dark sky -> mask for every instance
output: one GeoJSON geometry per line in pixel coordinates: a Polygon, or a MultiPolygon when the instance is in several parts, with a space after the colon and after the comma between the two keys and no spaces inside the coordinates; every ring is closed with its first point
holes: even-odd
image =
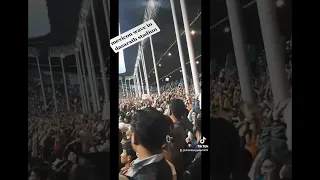
{"type": "MultiPolygon", "coordinates": [[[[36,38],[29,39],[29,45],[37,47],[40,53],[39,62],[43,65],[48,65],[48,60],[47,47],[56,46],[65,46],[74,43],[78,29],[79,15],[81,5],[83,0],[67,0],[69,1],[61,0],[29,0],[29,14],[33,14],[28,21],[29,29],[34,29],[34,34],[46,25],[47,21],[41,20],[36,16],[40,14],[50,22],[50,34],[38,34],[36,38]]],[[[99,33],[99,37],[104,60],[107,67],[108,67],[109,48],[109,38],[107,34],[103,7],[101,1],[93,1],[95,9],[97,25],[99,33]]],[[[89,13],[87,22],[89,39],[94,62],[96,70],[96,74],[100,77],[100,71],[99,60],[97,50],[96,39],[94,31],[91,13],[89,13]]],[[[76,73],[75,59],[75,55],[69,55],[64,58],[65,71],[76,73]]],[[[53,71],[61,71],[61,62],[59,58],[52,58],[51,63],[53,66],[53,71]]],[[[36,62],[36,58],[28,58],[29,67],[33,67],[36,62]]],[[[44,66],[43,69],[48,70],[48,67],[44,66]]]]}
{"type": "MultiPolygon", "coordinates": [[[[229,27],[229,21],[227,20],[222,23],[214,28],[210,30],[210,50],[211,48],[210,54],[211,58],[213,58],[217,60],[220,67],[224,66],[225,61],[228,52],[234,52],[233,48],[231,31],[228,33],[223,32],[225,27],[229,27]]],[[[242,13],[244,24],[245,33],[246,39],[248,44],[254,44],[260,52],[264,48],[263,43],[259,18],[256,4],[255,2],[248,6],[242,9],[242,13]]],[[[287,41],[292,33],[292,0],[285,0],[285,6],[277,8],[277,15],[280,27],[279,27],[282,35],[287,41]]],[[[225,0],[210,0],[210,26],[217,24],[220,21],[227,16],[227,9],[225,0]]],[[[254,0],[240,0],[241,6],[246,6],[254,0]]]]}
{"type": "Polygon", "coordinates": [[[48,16],[48,12],[46,6],[46,0],[28,0],[28,38],[32,38],[46,35],[47,34],[50,32],[50,25],[48,16]]]}
{"type": "MultiPolygon", "coordinates": [[[[125,32],[143,23],[143,17],[145,9],[147,2],[147,0],[119,0],[119,18],[121,33],[125,32]]],[[[124,50],[124,56],[126,68],[126,73],[122,74],[125,75],[132,75],[135,62],[137,54],[138,47],[138,43],[124,50]]]]}
{"type": "MultiPolygon", "coordinates": [[[[29,32],[28,36],[41,36],[48,33],[47,28],[55,30],[52,39],[56,41],[58,40],[71,42],[77,27],[77,18],[81,0],[72,0],[68,1],[62,0],[49,0],[51,5],[49,9],[51,16],[51,28],[48,24],[48,13],[46,7],[46,0],[28,0],[29,6],[29,13],[28,25],[29,32]]],[[[169,51],[173,56],[164,55],[165,52],[176,39],[172,19],[171,8],[168,0],[163,0],[157,15],[154,19],[161,30],[161,32],[153,36],[156,63],[161,59],[162,66],[158,68],[159,79],[160,78],[180,67],[180,63],[176,43],[169,51]]],[[[129,30],[142,23],[145,9],[147,4],[147,0],[119,0],[119,18],[122,32],[129,30]]],[[[224,63],[227,52],[233,52],[231,33],[224,33],[223,29],[229,22],[225,21],[211,31],[210,41],[211,57],[224,63]]],[[[255,2],[252,6],[243,10],[246,31],[247,35],[248,43],[255,44],[261,49],[263,48],[258,14],[255,2]]],[[[291,0],[285,0],[286,5],[278,9],[278,16],[280,23],[280,28],[281,32],[285,37],[289,37],[292,32],[292,9],[291,0]]],[[[209,28],[208,25],[213,25],[228,15],[224,0],[210,0],[210,23],[204,25],[203,28],[209,28]]],[[[123,75],[132,75],[137,53],[138,43],[124,50],[124,55],[127,72],[123,75]]],[[[102,48],[109,50],[107,46],[109,46],[106,30],[104,23],[104,18],[101,3],[97,3],[98,22],[99,26],[100,38],[102,41],[102,48]]],[[[193,36],[195,56],[201,55],[201,15],[191,28],[197,31],[197,36],[193,36]]],[[[201,0],[186,0],[189,23],[193,20],[201,10],[201,0]]],[[[149,41],[146,41],[145,48],[145,56],[148,75],[150,84],[156,80],[152,72],[153,65],[149,41]]],[[[179,1],[175,0],[176,12],[180,33],[184,30],[181,12],[181,7],[179,1]]],[[[95,37],[93,32],[91,16],[88,24],[92,43],[93,54],[96,55],[95,37]]],[[[185,62],[189,61],[184,34],[181,38],[185,62]]],[[[178,69],[172,76],[177,78],[181,78],[181,74],[178,69]]],[[[253,0],[240,0],[241,4],[245,5],[253,0]]],[[[108,53],[104,53],[104,58],[108,57],[108,53]]],[[[190,69],[190,65],[187,65],[186,69],[190,69]]],[[[43,63],[47,63],[46,57],[43,63]]],[[[198,59],[201,65],[201,58],[198,59]]],[[[95,57],[96,61],[99,58],[95,57]]],[[[192,72],[188,71],[189,75],[192,72]]]]}
{"type": "MultiPolygon", "coordinates": [[[[176,39],[173,22],[171,8],[169,0],[161,0],[161,5],[154,20],[161,30],[162,31],[152,36],[156,62],[160,62],[161,66],[157,66],[159,79],[160,79],[160,84],[165,83],[164,80],[167,75],[181,66],[180,63],[177,45],[175,43],[169,51],[172,54],[169,58],[168,54],[164,54],[170,46],[176,39]]],[[[121,29],[122,33],[143,23],[143,16],[145,9],[147,0],[119,0],[119,16],[121,29]]],[[[133,74],[134,65],[137,57],[138,43],[124,50],[124,55],[127,73],[121,74],[121,76],[129,76],[133,74]]],[[[155,81],[155,76],[152,70],[154,67],[151,52],[149,40],[148,38],[145,44],[144,53],[149,83],[151,86],[155,81]]],[[[190,24],[201,11],[201,0],[186,0],[187,11],[190,24]]],[[[192,37],[194,45],[195,56],[201,55],[201,15],[191,28],[197,31],[196,35],[192,37]]],[[[181,1],[174,1],[176,9],[176,13],[180,32],[184,31],[180,2],[181,1]]],[[[181,35],[181,40],[185,63],[189,61],[188,53],[186,43],[185,35],[181,35]]],[[[180,80],[182,76],[181,72],[178,70],[169,76],[173,80],[177,79],[180,80]]],[[[190,65],[186,64],[187,72],[191,77],[190,65]]],[[[196,59],[201,62],[201,58],[196,59]]],[[[202,71],[199,67],[198,72],[202,71]]]]}

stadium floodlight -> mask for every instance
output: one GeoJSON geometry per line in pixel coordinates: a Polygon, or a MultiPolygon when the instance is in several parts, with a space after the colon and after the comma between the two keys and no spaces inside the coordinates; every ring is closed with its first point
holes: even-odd
{"type": "MultiPolygon", "coordinates": [[[[148,0],[147,5],[145,9],[144,15],[143,22],[145,22],[151,19],[154,19],[157,15],[162,0],[148,0]]],[[[138,53],[137,55],[135,64],[137,65],[139,63],[140,59],[141,52],[141,48],[144,48],[144,43],[145,43],[147,39],[143,39],[145,40],[142,40],[140,44],[139,43],[138,53]]]]}

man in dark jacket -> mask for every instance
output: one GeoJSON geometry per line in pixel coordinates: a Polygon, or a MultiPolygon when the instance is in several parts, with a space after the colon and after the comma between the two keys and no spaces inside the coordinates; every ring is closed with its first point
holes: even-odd
{"type": "Polygon", "coordinates": [[[170,131],[170,119],[154,108],[146,108],[146,109],[137,111],[132,117],[131,126],[132,133],[131,140],[132,146],[135,151],[137,156],[136,160],[132,162],[131,166],[126,175],[135,180],[173,180],[173,173],[170,166],[164,158],[162,151],[162,147],[166,142],[166,137],[170,131]]]}
{"type": "Polygon", "coordinates": [[[171,158],[172,162],[176,169],[177,174],[177,178],[178,180],[182,179],[183,174],[184,170],[184,154],[179,150],[186,148],[186,144],[185,140],[187,136],[187,130],[192,131],[192,125],[186,118],[186,109],[185,105],[182,100],[178,99],[172,99],[169,103],[169,115],[174,124],[174,128],[171,131],[171,135],[173,138],[173,142],[168,146],[168,150],[171,156],[171,158]]]}

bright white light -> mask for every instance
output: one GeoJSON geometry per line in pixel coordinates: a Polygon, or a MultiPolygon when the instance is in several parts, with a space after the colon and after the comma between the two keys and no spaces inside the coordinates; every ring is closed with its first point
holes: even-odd
{"type": "Polygon", "coordinates": [[[182,70],[179,71],[182,72],[182,70]]]}
{"type": "Polygon", "coordinates": [[[153,70],[153,75],[155,73],[153,70]]]}
{"type": "Polygon", "coordinates": [[[171,56],[171,53],[169,51],[168,56],[171,56]]]}
{"type": "MultiPolygon", "coordinates": [[[[124,57],[123,50],[121,50],[121,52],[120,50],[118,54],[119,56],[119,74],[125,73],[126,71],[126,69],[124,57]]],[[[120,29],[120,22],[119,25],[119,35],[121,34],[120,29]]]]}
{"type": "Polygon", "coordinates": [[[199,61],[196,61],[196,64],[199,64],[199,61]]]}
{"type": "Polygon", "coordinates": [[[229,25],[228,27],[227,25],[224,29],[224,32],[227,33],[230,31],[229,25]]]}
{"type": "Polygon", "coordinates": [[[165,82],[166,80],[168,83],[169,79],[170,78],[165,78],[165,82]]]}
{"type": "Polygon", "coordinates": [[[282,7],[285,3],[284,4],[284,0],[277,0],[276,3],[277,8],[278,7],[282,7]]]}
{"type": "Polygon", "coordinates": [[[149,2],[151,7],[154,8],[155,6],[155,1],[154,0],[150,0],[149,2]]]}
{"type": "Polygon", "coordinates": [[[192,29],[191,34],[194,35],[195,33],[194,29],[193,31],[192,29]]]}
{"type": "Polygon", "coordinates": [[[172,77],[170,76],[169,76],[170,78],[172,77]]]}
{"type": "Polygon", "coordinates": [[[161,67],[161,64],[159,64],[159,67],[161,67]]]}

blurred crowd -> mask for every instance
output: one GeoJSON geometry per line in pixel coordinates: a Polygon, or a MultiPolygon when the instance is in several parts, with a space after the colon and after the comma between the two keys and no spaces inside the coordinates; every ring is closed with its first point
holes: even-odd
{"type": "MultiPolygon", "coordinates": [[[[210,135],[210,168],[211,179],[216,180],[224,179],[241,180],[288,180],[292,179],[292,67],[292,56],[289,52],[285,71],[289,82],[288,98],[278,102],[274,102],[267,64],[264,57],[259,58],[259,62],[254,65],[252,84],[256,102],[252,104],[243,101],[241,94],[241,88],[236,68],[226,74],[225,69],[221,69],[211,82],[211,96],[210,135]]],[[[182,85],[172,84],[161,89],[161,96],[154,92],[148,97],[136,97],[127,93],[120,94],[119,134],[120,158],[119,176],[123,179],[138,179],[151,176],[155,179],[176,179],[180,180],[201,179],[201,150],[201,142],[205,141],[201,135],[201,95],[195,95],[190,86],[190,96],[186,95],[182,85]]]]}
{"type": "Polygon", "coordinates": [[[254,93],[257,101],[254,105],[243,101],[241,94],[240,82],[237,73],[227,76],[225,74],[226,69],[221,69],[219,74],[211,81],[211,115],[212,119],[210,132],[212,131],[211,137],[212,143],[210,143],[213,148],[210,154],[215,154],[225,148],[232,148],[232,151],[225,154],[220,158],[213,156],[211,160],[213,163],[210,170],[216,179],[223,179],[232,174],[232,179],[269,180],[292,179],[292,95],[292,55],[288,52],[288,58],[285,71],[286,71],[289,84],[290,91],[288,99],[283,100],[279,102],[274,102],[268,69],[265,61],[265,66],[260,63],[259,72],[253,77],[254,93]],[[220,143],[213,138],[217,136],[223,138],[231,144],[228,145],[220,143]],[[224,161],[228,161],[221,168],[216,167],[224,161]],[[229,135],[225,135],[226,131],[229,135]],[[218,171],[222,169],[225,171],[218,171]]]}
{"type": "MultiPolygon", "coordinates": [[[[237,180],[292,180],[292,116],[292,62],[290,53],[286,66],[286,70],[290,91],[288,99],[278,102],[274,102],[267,64],[259,63],[259,71],[254,73],[252,78],[256,103],[252,104],[242,101],[240,83],[236,72],[226,75],[226,69],[221,69],[219,73],[211,82],[211,94],[210,139],[210,150],[202,148],[206,139],[202,136],[201,99],[201,94],[195,94],[192,81],[189,85],[189,94],[185,93],[183,83],[172,83],[161,88],[161,94],[151,91],[151,95],[139,97],[131,93],[120,93],[119,104],[119,179],[195,180],[202,179],[202,168],[209,168],[212,180],[228,179],[237,180]],[[210,151],[210,166],[203,167],[201,161],[202,151],[210,151]]],[[[110,131],[110,121],[103,121],[100,114],[83,114],[79,92],[75,88],[69,87],[70,111],[68,111],[63,89],[57,87],[57,91],[53,92],[50,88],[45,87],[46,99],[48,106],[44,106],[44,102],[41,90],[41,85],[39,80],[28,78],[28,150],[29,154],[28,163],[28,175],[30,180],[37,179],[51,180],[78,179],[108,179],[110,167],[109,143],[110,131]],[[55,110],[51,93],[56,93],[58,109],[55,110]]]]}
{"type": "Polygon", "coordinates": [[[56,94],[58,111],[54,107],[52,88],[45,88],[47,107],[44,104],[41,88],[40,80],[28,78],[28,155],[28,175],[30,180],[34,179],[53,180],[62,180],[71,178],[76,179],[79,169],[89,166],[96,157],[90,157],[100,152],[99,159],[108,159],[104,163],[109,163],[108,153],[110,144],[109,141],[109,121],[101,121],[101,113],[95,114],[83,114],[79,91],[76,88],[68,87],[70,103],[70,111],[68,111],[66,100],[64,97],[64,89],[57,88],[56,94]]]}

